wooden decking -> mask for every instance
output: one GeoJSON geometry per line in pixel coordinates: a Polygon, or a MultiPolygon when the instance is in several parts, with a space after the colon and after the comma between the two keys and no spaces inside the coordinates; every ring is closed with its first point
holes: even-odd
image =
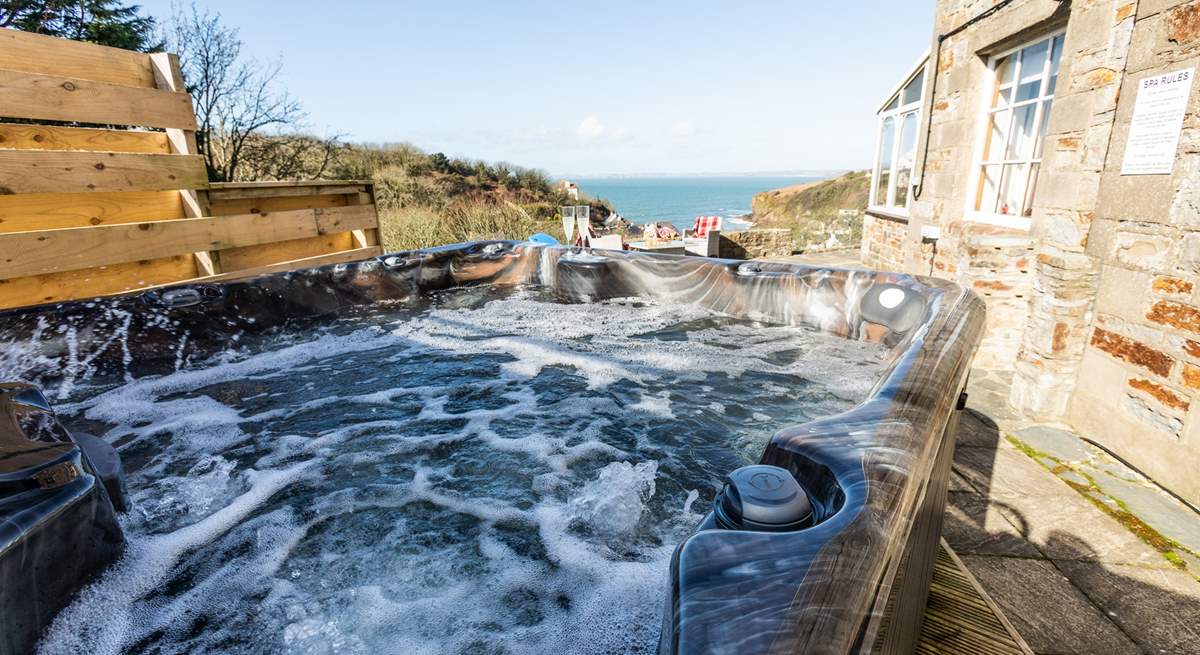
{"type": "Polygon", "coordinates": [[[920,655],[1033,655],[1031,650],[943,539],[940,544],[924,620],[916,651],[920,655]]]}

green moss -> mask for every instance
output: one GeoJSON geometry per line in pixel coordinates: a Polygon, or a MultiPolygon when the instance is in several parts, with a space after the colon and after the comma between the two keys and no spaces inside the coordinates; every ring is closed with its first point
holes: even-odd
{"type": "Polygon", "coordinates": [[[1052,473],[1102,511],[1110,516],[1140,539],[1161,553],[1167,561],[1178,568],[1186,570],[1186,563],[1174,550],[1182,548],[1180,544],[1162,534],[1133,514],[1125,503],[1104,493],[1091,475],[1084,471],[1068,466],[1050,455],[1035,448],[1006,433],[1005,437],[1016,449],[1045,466],[1046,461],[1056,462],[1054,466],[1046,466],[1052,473]],[[1083,484],[1060,476],[1068,470],[1087,480],[1089,484],[1083,484]],[[1113,506],[1097,497],[1097,493],[1112,501],[1113,506]]]}
{"type": "Polygon", "coordinates": [[[1006,440],[1018,450],[1030,457],[1042,463],[1042,458],[1053,461],[1061,465],[1057,459],[1046,453],[1038,450],[1009,434],[1005,434],[1006,440]]]}

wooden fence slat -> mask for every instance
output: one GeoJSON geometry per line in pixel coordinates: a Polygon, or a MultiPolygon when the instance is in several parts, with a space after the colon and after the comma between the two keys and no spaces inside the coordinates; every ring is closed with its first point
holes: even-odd
{"type": "Polygon", "coordinates": [[[129,262],[82,270],[67,271],[0,281],[0,309],[94,297],[176,282],[195,278],[198,273],[192,256],[174,256],[155,260],[129,262]]]}
{"type": "Polygon", "coordinates": [[[242,189],[254,189],[264,195],[271,195],[276,190],[291,187],[347,186],[345,185],[364,186],[373,184],[370,180],[339,180],[318,179],[314,180],[269,180],[234,182],[213,182],[212,188],[221,190],[242,189]]]}
{"type": "Polygon", "coordinates": [[[182,155],[64,151],[0,150],[0,194],[41,193],[53,193],[57,191],[150,191],[201,188],[207,184],[207,175],[202,156],[196,155],[182,155]]]}
{"type": "Polygon", "coordinates": [[[233,200],[219,200],[212,197],[211,190],[208,194],[211,215],[245,214],[302,209],[341,207],[349,204],[347,195],[327,195],[305,196],[248,198],[233,200]]]}
{"type": "Polygon", "coordinates": [[[148,153],[170,153],[170,147],[164,132],[63,127],[28,124],[0,124],[0,148],[44,150],[70,150],[148,153]]]}
{"type": "Polygon", "coordinates": [[[350,232],[344,232],[313,237],[296,239],[260,245],[223,250],[220,254],[223,270],[230,272],[256,268],[282,261],[296,260],[333,252],[357,248],[350,232]]]}
{"type": "Polygon", "coordinates": [[[168,128],[195,129],[196,123],[189,94],[148,88],[139,88],[75,78],[69,78],[0,69],[0,95],[3,99],[0,114],[5,117],[168,128]]]}
{"type": "Polygon", "coordinates": [[[209,188],[210,201],[224,201],[246,199],[266,199],[284,197],[303,197],[323,195],[339,195],[356,194],[364,190],[363,185],[341,185],[298,186],[267,189],[253,187],[228,189],[209,188]]]}
{"type": "Polygon", "coordinates": [[[374,227],[378,221],[374,206],[349,206],[342,208],[320,209],[314,210],[319,234],[330,234],[374,227]]]}
{"type": "Polygon", "coordinates": [[[81,227],[174,219],[185,217],[179,191],[152,191],[143,192],[32,194],[0,195],[0,233],[81,227]]]}
{"type": "Polygon", "coordinates": [[[371,227],[375,222],[374,208],[369,206],[318,210],[303,210],[265,214],[183,219],[119,225],[0,234],[0,279],[8,279],[211,250],[218,250],[320,236],[333,231],[347,231],[371,227]]]}
{"type": "Polygon", "coordinates": [[[241,279],[285,271],[317,267],[332,264],[353,262],[381,255],[383,250],[377,246],[354,249],[280,262],[263,266],[228,272],[198,280],[198,282],[214,282],[241,279]]]}
{"type": "MultiPolygon", "coordinates": [[[[187,93],[177,54],[159,52],[150,55],[151,66],[154,72],[156,88],[172,92],[187,93]]],[[[195,131],[171,127],[165,130],[171,153],[191,155],[199,154],[195,131]]],[[[207,197],[191,189],[180,190],[185,214],[189,218],[209,216],[207,197]]],[[[219,256],[206,250],[193,253],[198,271],[204,275],[213,275],[221,271],[219,256]]]]}
{"type": "Polygon", "coordinates": [[[138,87],[154,87],[154,78],[148,54],[9,29],[2,29],[0,33],[0,68],[93,80],[138,87]]]}

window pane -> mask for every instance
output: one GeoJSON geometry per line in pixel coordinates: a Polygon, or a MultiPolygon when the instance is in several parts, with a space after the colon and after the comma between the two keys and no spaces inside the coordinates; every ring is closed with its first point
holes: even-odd
{"type": "Polygon", "coordinates": [[[1033,99],[1039,96],[1041,85],[1041,78],[1033,81],[1024,81],[1016,91],[1016,98],[1013,102],[1020,102],[1033,99]]]}
{"type": "Polygon", "coordinates": [[[986,113],[985,139],[978,168],[979,182],[976,200],[976,211],[1001,215],[1030,217],[1032,213],[1039,163],[1042,158],[1052,102],[1048,96],[1053,93],[1065,38],[1060,35],[1027,46],[1017,52],[995,60],[996,92],[992,110],[986,113]]]}
{"type": "Polygon", "coordinates": [[[1004,110],[991,114],[987,137],[987,142],[985,146],[985,161],[1001,161],[1006,150],[1010,123],[1012,114],[1012,110],[1004,110]]]}
{"type": "Polygon", "coordinates": [[[1027,168],[1025,164],[1004,165],[999,188],[996,212],[1003,215],[1018,215],[1021,209],[1026,189],[1025,185],[1027,178],[1027,168]]]}
{"type": "Polygon", "coordinates": [[[923,89],[923,80],[924,70],[921,70],[908,85],[905,86],[902,93],[902,103],[906,105],[920,101],[923,89]]]}
{"type": "Polygon", "coordinates": [[[1031,159],[1036,138],[1035,127],[1036,113],[1038,104],[1034,103],[1021,106],[1014,110],[1014,119],[1012,125],[1012,133],[1005,159],[1031,159]]]}
{"type": "Polygon", "coordinates": [[[977,210],[990,213],[996,211],[996,197],[1001,167],[995,165],[982,167],[980,183],[977,200],[977,210]]]}
{"type": "Polygon", "coordinates": [[[891,111],[897,109],[899,105],[899,94],[898,96],[893,97],[886,107],[884,111],[891,111]]]}
{"type": "Polygon", "coordinates": [[[1043,144],[1047,131],[1051,107],[1051,101],[1047,100],[1041,103],[1043,107],[1041,124],[1038,131],[1037,144],[1035,150],[1034,159],[1040,159],[1043,155],[1043,144]]]}
{"type": "Polygon", "coordinates": [[[1050,40],[1045,40],[1021,50],[1020,82],[1015,101],[1029,100],[1038,97],[1041,91],[1041,84],[1049,51],[1050,40]]]}
{"type": "Polygon", "coordinates": [[[916,152],[916,145],[918,130],[918,117],[917,112],[909,112],[903,116],[901,126],[899,155],[896,168],[894,206],[900,208],[907,207],[908,194],[910,179],[916,152]]]}
{"type": "Polygon", "coordinates": [[[999,60],[996,64],[996,78],[1000,87],[1005,87],[1012,84],[1015,71],[1015,55],[1009,55],[999,60]]]}
{"type": "Polygon", "coordinates": [[[895,121],[893,117],[888,117],[883,122],[879,150],[879,159],[877,169],[877,178],[875,186],[875,204],[884,206],[887,202],[887,192],[891,175],[892,157],[895,141],[895,121]]]}
{"type": "Polygon", "coordinates": [[[1052,46],[1053,53],[1051,60],[1050,80],[1046,91],[1047,95],[1055,93],[1056,84],[1063,46],[1064,34],[1054,38],[1052,46]]]}
{"type": "Polygon", "coordinates": [[[1029,175],[1028,188],[1025,194],[1025,199],[1021,216],[1026,217],[1031,217],[1032,213],[1034,196],[1036,191],[1038,172],[1040,168],[1038,164],[1033,164],[1029,175]]]}

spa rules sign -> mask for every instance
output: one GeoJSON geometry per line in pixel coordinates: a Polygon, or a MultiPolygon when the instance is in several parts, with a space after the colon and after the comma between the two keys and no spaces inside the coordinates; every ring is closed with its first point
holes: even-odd
{"type": "Polygon", "coordinates": [[[1121,171],[1121,175],[1171,174],[1176,151],[1192,85],[1195,69],[1187,69],[1144,79],[1140,81],[1121,171]]]}

